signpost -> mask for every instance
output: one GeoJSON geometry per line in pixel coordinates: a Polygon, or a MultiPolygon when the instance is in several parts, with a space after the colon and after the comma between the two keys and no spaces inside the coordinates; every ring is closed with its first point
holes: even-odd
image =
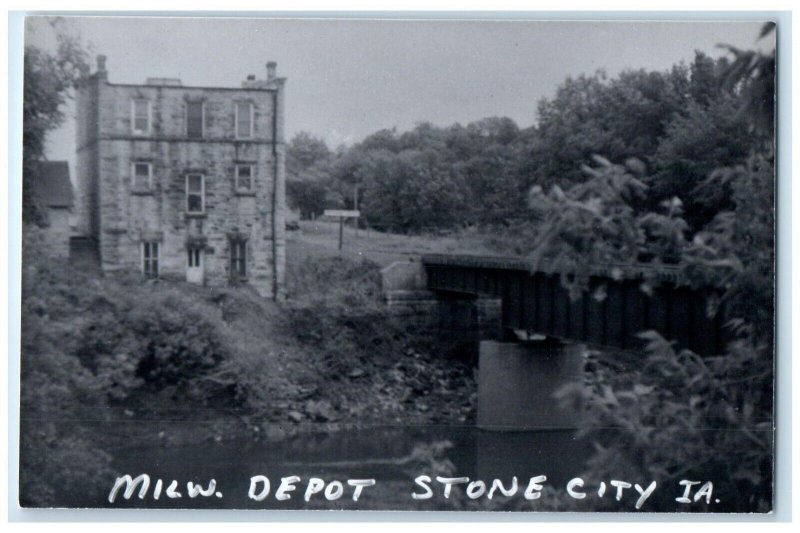
{"type": "Polygon", "coordinates": [[[356,210],[335,210],[329,209],[324,211],[323,216],[328,217],[339,217],[339,240],[338,249],[342,251],[343,241],[343,234],[344,218],[360,218],[360,212],[356,210]]]}

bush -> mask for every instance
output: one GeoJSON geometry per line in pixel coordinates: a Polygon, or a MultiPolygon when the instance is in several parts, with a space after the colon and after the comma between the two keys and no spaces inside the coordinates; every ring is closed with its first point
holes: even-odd
{"type": "Polygon", "coordinates": [[[227,359],[233,358],[228,336],[222,334],[221,312],[212,304],[183,291],[176,285],[142,283],[140,277],[131,275],[105,279],[94,273],[71,268],[65,261],[50,257],[41,233],[36,227],[25,225],[23,249],[20,470],[20,498],[23,505],[39,506],[70,505],[73,501],[84,504],[89,497],[101,502],[101,480],[111,475],[111,456],[104,448],[109,445],[108,424],[118,419],[119,407],[129,409],[138,405],[178,406],[187,401],[207,403],[220,393],[231,395],[230,382],[210,382],[206,379],[227,359]],[[161,401],[166,395],[171,403],[161,401]]]}
{"type": "Polygon", "coordinates": [[[141,389],[158,392],[169,388],[180,392],[190,398],[201,398],[193,381],[216,368],[222,360],[230,357],[230,348],[225,345],[219,330],[220,312],[212,306],[170,288],[157,291],[126,291],[116,294],[115,301],[107,303],[110,308],[80,331],[76,355],[105,385],[115,399],[122,399],[141,389]]]}
{"type": "MultiPolygon", "coordinates": [[[[584,428],[598,441],[598,452],[589,463],[587,477],[594,479],[623,476],[653,479],[665,484],[688,477],[710,476],[725,489],[719,511],[762,511],[771,509],[773,451],[773,295],[774,253],[773,175],[771,162],[753,155],[748,165],[717,172],[709,180],[727,180],[733,192],[733,209],[721,212],[691,240],[686,239],[687,227],[676,208],[665,215],[654,213],[635,214],[625,192],[632,179],[622,167],[608,164],[593,172],[590,180],[565,192],[552,192],[536,205],[545,210],[543,227],[535,242],[535,258],[552,258],[580,273],[582,266],[597,261],[617,261],[648,254],[656,265],[671,257],[681,268],[685,283],[714,284],[722,289],[721,301],[736,337],[721,355],[703,358],[687,350],[678,352],[654,331],[640,334],[649,344],[637,363],[626,367],[597,364],[597,371],[587,375],[588,389],[572,387],[561,392],[563,402],[584,406],[584,428]]],[[[677,507],[666,495],[656,508],[665,511],[677,507]]]]}

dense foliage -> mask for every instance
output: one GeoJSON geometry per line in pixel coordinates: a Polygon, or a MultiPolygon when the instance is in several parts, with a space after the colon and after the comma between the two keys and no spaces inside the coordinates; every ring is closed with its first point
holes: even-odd
{"type": "MultiPolygon", "coordinates": [[[[773,455],[773,390],[774,249],[773,170],[770,163],[755,154],[748,165],[727,171],[733,193],[731,209],[718,213],[708,226],[689,240],[679,210],[635,217],[620,205],[619,176],[625,174],[617,167],[609,166],[579,188],[583,191],[591,183],[595,190],[607,192],[576,199],[572,190],[550,199],[544,228],[552,240],[541,244],[559,257],[562,264],[572,264],[579,273],[590,257],[613,257],[622,250],[643,249],[656,258],[664,257],[665,248],[682,269],[685,283],[716,283],[722,286],[721,302],[734,338],[723,354],[703,358],[687,350],[679,350],[655,331],[640,333],[647,344],[642,354],[631,361],[621,354],[594,353],[591,357],[585,386],[563,389],[562,400],[585,412],[584,427],[598,442],[598,452],[590,462],[587,477],[594,479],[622,476],[656,479],[661,483],[674,486],[682,479],[711,478],[721,489],[723,503],[718,510],[767,510],[771,506],[773,455]],[[562,220],[584,220],[580,242],[571,237],[574,226],[561,227],[562,220]]],[[[663,510],[679,507],[663,493],[657,507],[663,510]]],[[[651,280],[643,280],[642,290],[648,293],[651,280]]],[[[708,313],[719,313],[719,306],[711,306],[708,313]]]]}
{"type": "Polygon", "coordinates": [[[44,216],[31,194],[30,180],[35,179],[36,163],[44,158],[47,133],[61,126],[65,118],[64,105],[71,96],[74,83],[89,71],[87,54],[77,37],[61,30],[59,19],[53,19],[52,23],[55,28],[58,41],[57,51],[53,54],[34,46],[26,46],[24,52],[23,121],[23,216],[25,220],[46,223],[44,216]]]}
{"type": "MultiPolygon", "coordinates": [[[[600,159],[601,169],[589,169],[589,181],[563,192],[556,188],[533,203],[544,211],[534,242],[534,254],[574,265],[577,271],[589,260],[646,254],[652,262],[670,260],[681,267],[685,283],[717,283],[722,289],[721,299],[733,337],[724,354],[703,358],[687,350],[679,350],[654,331],[640,333],[647,345],[640,359],[623,364],[620,354],[593,354],[586,385],[563,389],[561,399],[585,410],[585,430],[595,437],[599,447],[586,475],[594,479],[623,475],[675,483],[682,479],[712,479],[721,489],[719,511],[771,510],[774,460],[773,384],[774,374],[774,171],[771,130],[757,127],[775,118],[752,114],[772,111],[771,105],[752,105],[745,97],[735,111],[752,125],[735,135],[751,137],[748,158],[739,165],[708,169],[697,189],[728,190],[726,201],[717,205],[711,220],[691,236],[678,199],[664,202],[663,211],[637,215],[630,198],[648,189],[624,168],[600,159]]],[[[738,93],[765,95],[763,88],[755,88],[765,80],[751,71],[736,84],[738,93]]],[[[663,510],[679,507],[664,493],[656,504],[663,510]]],[[[771,56],[748,57],[748,61],[768,63],[771,56]]],[[[714,305],[707,312],[719,312],[714,305]]],[[[647,292],[647,279],[641,288],[647,292]]]]}
{"type": "Polygon", "coordinates": [[[243,403],[249,380],[213,379],[223,369],[235,364],[235,344],[222,328],[221,311],[211,302],[197,298],[176,287],[143,286],[136,274],[113,281],[100,278],[95,272],[72,268],[48,256],[48,249],[37,226],[28,223],[25,229],[22,294],[21,422],[21,493],[24,504],[47,505],[73,496],[103,498],[97,483],[109,475],[111,456],[104,450],[101,435],[109,429],[120,430],[122,409],[155,409],[220,406],[237,407],[243,403]]]}
{"type": "Polygon", "coordinates": [[[287,150],[289,202],[306,218],[318,217],[326,207],[361,208],[362,222],[378,229],[408,233],[448,231],[468,226],[509,227],[532,218],[526,197],[530,187],[558,185],[564,189],[588,180],[582,167],[594,164],[593,154],[601,154],[610,161],[638,160],[635,176],[648,190],[633,207],[638,213],[660,210],[662,202],[680,198],[683,218],[692,233],[699,230],[720,211],[731,208],[730,184],[707,185],[707,177],[716,168],[743,165],[755,146],[746,115],[739,112],[748,97],[746,90],[730,81],[731,64],[726,58],[715,60],[698,51],[691,65],[680,64],[665,72],[628,70],[611,79],[602,72],[567,79],[552,97],[539,101],[536,126],[521,130],[511,119],[494,117],[468,124],[439,127],[423,122],[410,131],[380,130],[356,145],[331,152],[322,141],[304,133],[293,138],[287,150]]]}

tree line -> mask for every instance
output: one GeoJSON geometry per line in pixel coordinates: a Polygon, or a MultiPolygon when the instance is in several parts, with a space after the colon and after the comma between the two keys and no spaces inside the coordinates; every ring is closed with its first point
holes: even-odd
{"type": "Polygon", "coordinates": [[[538,101],[536,126],[521,128],[509,117],[490,117],[465,125],[439,127],[424,121],[406,133],[391,129],[377,131],[356,144],[332,150],[321,139],[304,132],[291,139],[287,149],[287,192],[290,205],[304,218],[316,218],[327,208],[360,208],[363,223],[380,230],[408,233],[449,230],[470,226],[497,227],[529,222],[536,215],[530,208],[529,194],[534,186],[564,188],[587,181],[586,165],[592,165],[595,153],[613,162],[634,164],[648,190],[636,209],[649,210],[676,196],[682,201],[686,220],[692,230],[699,230],[730,203],[732,191],[725,185],[711,187],[705,182],[714,169],[742,164],[755,146],[747,118],[741,111],[745,97],[740,86],[725,83],[731,64],[728,58],[714,59],[698,51],[690,64],[677,64],[667,71],[627,70],[612,78],[601,72],[567,78],[551,97],[538,101]]]}

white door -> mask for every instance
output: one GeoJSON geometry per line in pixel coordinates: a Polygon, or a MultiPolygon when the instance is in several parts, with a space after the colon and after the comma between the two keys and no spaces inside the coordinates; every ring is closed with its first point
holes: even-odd
{"type": "Polygon", "coordinates": [[[199,248],[189,248],[187,256],[187,281],[191,283],[203,284],[204,278],[204,252],[199,248]]]}

